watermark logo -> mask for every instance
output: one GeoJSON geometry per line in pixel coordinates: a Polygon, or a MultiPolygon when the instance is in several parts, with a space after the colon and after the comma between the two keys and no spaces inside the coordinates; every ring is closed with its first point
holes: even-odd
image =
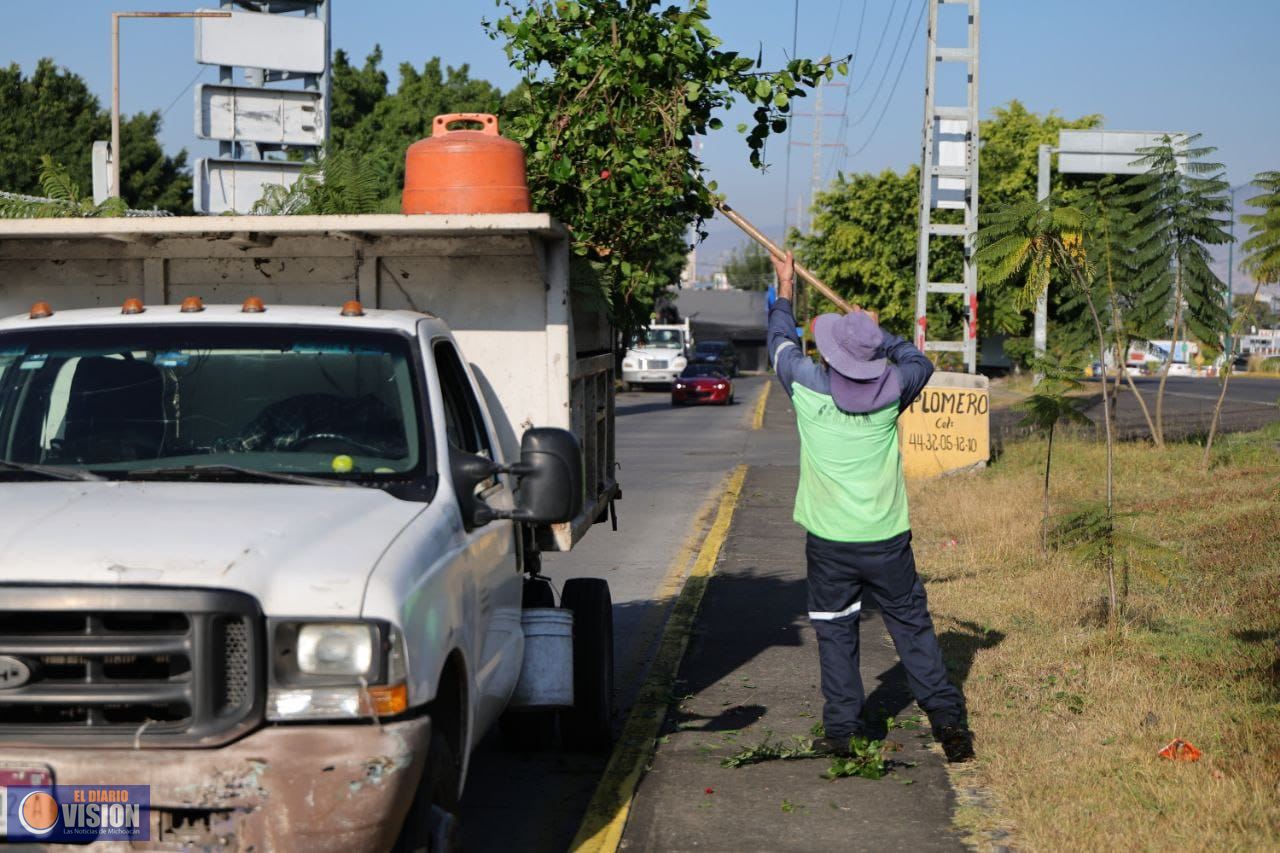
{"type": "Polygon", "coordinates": [[[13,786],[1,789],[5,800],[3,818],[0,823],[6,841],[74,842],[150,840],[150,787],[145,785],[58,785],[49,787],[13,786]]]}

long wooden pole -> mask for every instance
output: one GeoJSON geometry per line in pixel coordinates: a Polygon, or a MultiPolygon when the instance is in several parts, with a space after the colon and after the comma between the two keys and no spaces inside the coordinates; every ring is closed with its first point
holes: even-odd
{"type": "MultiPolygon", "coordinates": [[[[785,258],[785,252],[748,221],[724,202],[719,202],[716,207],[722,214],[773,255],[780,259],[785,258]]],[[[797,275],[813,287],[825,298],[847,313],[853,312],[856,308],[837,294],[820,280],[810,271],[797,262],[794,267],[797,275]]]]}

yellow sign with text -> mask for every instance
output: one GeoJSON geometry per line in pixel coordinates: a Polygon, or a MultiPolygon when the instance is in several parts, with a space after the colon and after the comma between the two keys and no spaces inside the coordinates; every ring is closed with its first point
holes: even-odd
{"type": "Polygon", "coordinates": [[[899,438],[905,475],[910,478],[925,478],[985,465],[990,456],[989,399],[988,378],[976,375],[940,372],[934,374],[929,383],[907,411],[899,417],[899,438]]]}

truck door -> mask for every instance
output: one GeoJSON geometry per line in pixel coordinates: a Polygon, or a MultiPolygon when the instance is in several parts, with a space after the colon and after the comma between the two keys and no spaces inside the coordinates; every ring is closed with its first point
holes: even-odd
{"type": "MultiPolygon", "coordinates": [[[[477,731],[484,731],[503,709],[521,669],[523,648],[520,620],[522,578],[518,570],[514,525],[510,520],[497,520],[461,534],[465,539],[461,568],[476,596],[476,624],[467,627],[473,632],[471,639],[479,691],[477,731]]],[[[466,452],[495,459],[494,444],[470,378],[453,344],[448,339],[435,341],[433,349],[440,379],[448,453],[466,452]]],[[[477,487],[479,496],[493,507],[511,507],[511,494],[504,477],[495,477],[477,487]]]]}

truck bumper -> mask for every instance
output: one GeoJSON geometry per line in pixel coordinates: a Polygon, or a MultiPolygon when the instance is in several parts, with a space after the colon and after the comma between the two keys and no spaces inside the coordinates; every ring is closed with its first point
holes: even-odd
{"type": "Polygon", "coordinates": [[[624,370],[622,376],[624,382],[639,384],[672,384],[681,371],[675,370],[648,370],[628,371],[624,370]]]}
{"type": "Polygon", "coordinates": [[[52,768],[55,784],[149,785],[151,808],[150,841],[96,845],[95,849],[187,849],[213,846],[233,850],[385,850],[391,846],[404,820],[422,770],[430,738],[428,717],[376,726],[344,725],[269,726],[225,747],[210,749],[118,749],[0,748],[0,764],[52,768]]]}

